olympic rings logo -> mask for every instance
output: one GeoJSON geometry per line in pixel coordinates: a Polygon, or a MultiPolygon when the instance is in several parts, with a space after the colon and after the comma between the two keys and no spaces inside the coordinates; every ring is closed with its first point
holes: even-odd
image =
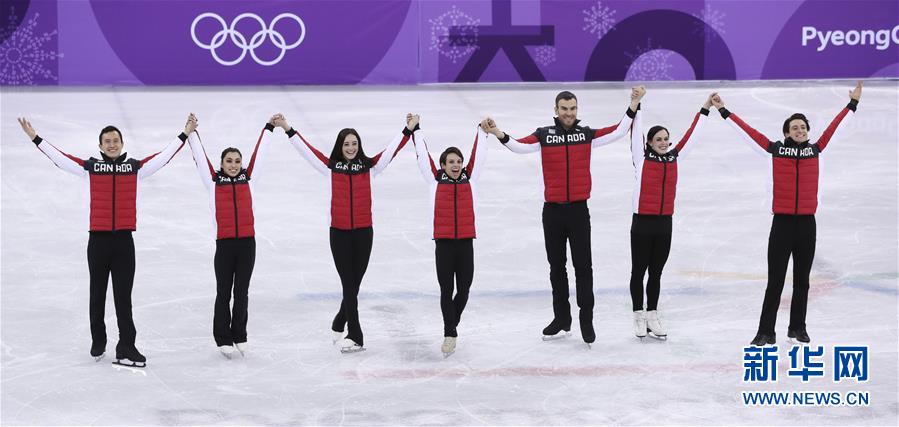
{"type": "Polygon", "coordinates": [[[261,17],[253,13],[243,13],[237,16],[228,27],[223,17],[211,12],[207,12],[196,17],[191,26],[191,36],[196,45],[211,52],[213,58],[220,64],[226,66],[232,66],[241,62],[248,52],[257,63],[264,66],[272,66],[281,61],[287,51],[300,45],[304,40],[306,31],[304,22],[298,16],[291,13],[283,13],[279,15],[267,26],[261,17]],[[211,18],[218,21],[222,28],[212,38],[208,44],[198,40],[196,33],[196,25],[205,18],[211,18]],[[299,38],[291,44],[287,44],[284,36],[274,30],[275,25],[281,20],[287,18],[291,19],[299,25],[300,31],[299,38]],[[267,37],[280,50],[280,54],[272,60],[263,60],[256,55],[255,49],[259,47],[265,42],[267,37]],[[229,38],[235,46],[243,50],[236,59],[228,61],[221,59],[215,50],[222,46],[229,38]],[[245,18],[249,18],[259,23],[261,29],[250,38],[249,43],[245,36],[236,30],[237,24],[245,18]]]}

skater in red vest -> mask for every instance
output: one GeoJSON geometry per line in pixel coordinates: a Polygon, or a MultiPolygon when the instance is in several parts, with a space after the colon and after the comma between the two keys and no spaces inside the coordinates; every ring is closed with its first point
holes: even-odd
{"type": "MultiPolygon", "coordinates": [[[[256,249],[252,189],[259,175],[258,163],[269,145],[268,139],[274,128],[270,120],[258,135],[249,162],[244,164],[242,154],[237,148],[229,147],[222,151],[219,169],[215,168],[207,156],[198,133],[190,133],[188,140],[200,177],[208,193],[216,227],[216,249],[214,259],[214,268],[216,280],[216,295],[213,322],[213,336],[221,354],[230,359],[236,350],[245,357],[247,352],[248,290],[255,263],[256,249]],[[234,306],[230,307],[232,291],[234,296],[234,306]]],[[[192,113],[188,119],[188,129],[198,126],[197,117],[192,113]]]]}
{"type": "Polygon", "coordinates": [[[142,159],[129,158],[122,150],[124,144],[121,132],[115,126],[107,126],[100,131],[99,138],[100,157],[83,159],[63,152],[40,137],[26,118],[18,118],[21,127],[38,149],[60,169],[86,179],[90,189],[90,222],[87,252],[90,277],[90,319],[92,342],[90,354],[98,361],[104,356],[107,340],[104,318],[106,294],[110,275],[112,276],[114,301],[119,332],[119,341],[116,347],[116,363],[140,367],[146,366],[146,359],[135,347],[136,331],[133,321],[131,297],[135,268],[135,254],[132,232],[136,230],[137,196],[138,182],[152,175],[169,162],[182,147],[187,138],[187,128],[162,151],[142,159]]]}
{"type": "Polygon", "coordinates": [[[764,135],[751,127],[737,115],[729,111],[719,96],[713,97],[712,103],[719,111],[723,119],[739,132],[755,151],[766,158],[770,158],[772,172],[769,181],[773,219],[769,237],[767,254],[768,280],[757,333],[750,345],[759,346],[776,343],[775,324],[789,260],[793,257],[793,292],[787,338],[803,343],[811,342],[807,332],[806,317],[810,270],[813,263],[816,241],[816,227],[815,214],[818,206],[819,164],[820,155],[831,142],[846,126],[854,115],[862,92],[862,84],[860,80],[854,89],[849,92],[850,100],[825,129],[817,140],[813,142],[809,139],[810,123],[804,114],[796,113],[785,120],[782,127],[784,141],[772,141],[764,135]]]}
{"type": "Polygon", "coordinates": [[[709,96],[702,108],[695,114],[689,127],[676,144],[670,142],[668,129],[659,125],[651,127],[647,134],[643,134],[643,113],[642,104],[638,109],[631,131],[631,146],[632,158],[635,169],[635,186],[633,194],[633,214],[630,235],[632,267],[630,282],[630,291],[634,316],[634,334],[641,339],[651,332],[654,337],[665,339],[667,334],[657,310],[660,291],[661,274],[669,254],[672,235],[672,219],[678,179],[678,161],[690,151],[708,116],[713,94],[709,96]],[[643,301],[644,289],[643,280],[648,268],[649,274],[645,289],[647,299],[645,311],[643,301]]]}
{"type": "Polygon", "coordinates": [[[342,352],[362,351],[364,343],[358,312],[358,294],[362,280],[368,266],[373,241],[371,179],[384,171],[412,134],[412,127],[405,127],[388,145],[383,151],[372,157],[368,157],[363,150],[361,137],[355,129],[347,128],[340,130],[329,157],[307,142],[296,130],[289,126],[283,115],[278,114],[272,122],[286,131],[292,146],[319,172],[330,177],[331,205],[330,246],[335,265],[341,280],[343,299],[331,327],[335,343],[339,345],[342,352]],[[343,332],[346,325],[347,331],[345,337],[343,332]]]}
{"type": "Polygon", "coordinates": [[[571,318],[566,261],[566,243],[570,245],[576,280],[577,301],[579,308],[579,321],[583,340],[589,345],[596,340],[592,321],[594,303],[591,246],[591,228],[587,201],[590,196],[592,181],[590,170],[590,162],[593,148],[608,144],[625,136],[630,127],[638,105],[646,90],[641,85],[632,89],[630,106],[617,124],[598,129],[581,125],[578,119],[578,100],[572,92],[562,91],[556,96],[554,125],[539,128],[530,135],[516,140],[497,128],[493,119],[487,119],[490,127],[487,131],[495,136],[510,150],[516,153],[541,153],[541,159],[545,202],[543,210],[543,229],[553,295],[553,319],[543,331],[544,339],[567,336],[571,326],[571,318]]]}
{"type": "Polygon", "coordinates": [[[447,356],[456,351],[457,329],[463,311],[467,303],[474,272],[473,240],[476,236],[475,223],[475,203],[476,183],[484,165],[486,150],[486,134],[479,125],[467,164],[461,151],[456,147],[450,147],[444,150],[439,158],[439,170],[428,152],[427,138],[419,126],[419,116],[410,114],[407,119],[414,130],[413,138],[419,167],[425,181],[429,184],[437,276],[441,294],[440,303],[444,325],[444,340],[440,350],[447,356]]]}

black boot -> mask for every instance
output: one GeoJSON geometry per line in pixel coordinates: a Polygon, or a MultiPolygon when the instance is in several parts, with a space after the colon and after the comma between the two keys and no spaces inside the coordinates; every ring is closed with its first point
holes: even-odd
{"type": "Polygon", "coordinates": [[[760,347],[764,346],[768,344],[776,344],[776,334],[769,335],[761,333],[758,333],[752,341],[751,345],[755,346],[760,347]]]}
{"type": "Polygon", "coordinates": [[[141,354],[133,345],[128,348],[124,348],[116,347],[116,357],[117,361],[121,364],[129,364],[135,366],[141,367],[145,366],[146,362],[146,357],[141,354]]]}
{"type": "Polygon", "coordinates": [[[587,313],[581,312],[579,316],[579,321],[582,337],[585,343],[590,344],[595,341],[595,334],[592,322],[592,313],[587,313]]]}
{"type": "Polygon", "coordinates": [[[90,354],[93,357],[98,359],[104,355],[105,351],[105,343],[92,343],[90,354]]]}
{"type": "Polygon", "coordinates": [[[788,338],[794,339],[799,342],[804,343],[810,343],[810,338],[805,328],[800,329],[788,329],[788,338]]]}
{"type": "Polygon", "coordinates": [[[569,332],[571,327],[571,320],[570,318],[566,321],[559,321],[558,319],[554,319],[548,326],[543,329],[543,335],[548,336],[553,336],[558,334],[562,331],[569,332]]]}

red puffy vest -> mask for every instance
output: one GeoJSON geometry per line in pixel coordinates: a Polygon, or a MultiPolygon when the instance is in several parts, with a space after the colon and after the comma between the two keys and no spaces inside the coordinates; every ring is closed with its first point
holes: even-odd
{"type": "Polygon", "coordinates": [[[677,150],[673,150],[663,155],[657,153],[651,149],[646,149],[642,169],[640,190],[637,213],[644,215],[673,215],[677,184],[677,150]]]}
{"type": "Polygon", "coordinates": [[[348,162],[344,161],[338,162],[331,166],[331,227],[343,230],[349,230],[368,227],[372,227],[372,211],[371,180],[370,167],[358,159],[348,162]]]}
{"type": "Polygon", "coordinates": [[[476,237],[474,207],[472,190],[467,171],[463,170],[459,178],[454,181],[445,171],[439,170],[436,175],[437,184],[435,196],[434,211],[434,239],[464,239],[476,237]]]}
{"type": "Polygon", "coordinates": [[[217,239],[255,237],[252,197],[249,182],[250,178],[246,169],[242,169],[236,177],[230,177],[220,171],[215,176],[215,215],[217,227],[217,239]]]}
{"type": "Polygon", "coordinates": [[[138,171],[142,165],[141,161],[134,159],[126,159],[126,154],[123,154],[114,160],[90,158],[84,162],[84,168],[88,171],[90,188],[90,231],[99,231],[136,230],[136,207],[138,171]]]}

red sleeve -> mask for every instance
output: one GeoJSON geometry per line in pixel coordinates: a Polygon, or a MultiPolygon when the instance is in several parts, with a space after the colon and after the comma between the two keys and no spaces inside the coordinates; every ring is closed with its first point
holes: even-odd
{"type": "Polygon", "coordinates": [[[677,144],[675,148],[676,152],[681,152],[686,145],[694,130],[697,124],[700,117],[701,112],[697,112],[688,130],[677,144]]]}
{"type": "Polygon", "coordinates": [[[617,129],[618,125],[619,124],[614,125],[599,129],[596,129],[595,131],[592,139],[596,139],[613,132],[617,129]]]}
{"type": "Polygon", "coordinates": [[[263,136],[267,129],[263,128],[260,133],[255,144],[253,152],[251,156],[249,164],[247,168],[247,174],[252,177],[256,159],[257,153],[259,152],[259,148],[263,139],[263,136]]]}
{"type": "Polygon", "coordinates": [[[471,177],[473,173],[475,165],[477,149],[479,136],[479,133],[476,133],[475,139],[469,159],[469,161],[466,167],[466,171],[469,177],[471,177]]]}
{"type": "MultiPolygon", "coordinates": [[[[393,153],[390,160],[393,160],[407,143],[409,139],[409,135],[404,135],[399,145],[393,153]]],[[[381,151],[371,159],[372,161],[372,166],[376,165],[383,155],[384,151],[381,151]]]]}
{"type": "Polygon", "coordinates": [[[819,139],[816,145],[819,147],[819,151],[823,151],[826,147],[829,142],[832,138],[835,132],[841,123],[850,111],[848,107],[842,109],[839,114],[835,117],[819,139]]]}
{"type": "Polygon", "coordinates": [[[737,125],[755,142],[764,150],[767,151],[770,144],[770,140],[765,136],[744,122],[740,117],[735,114],[731,113],[728,117],[737,125]]]}

